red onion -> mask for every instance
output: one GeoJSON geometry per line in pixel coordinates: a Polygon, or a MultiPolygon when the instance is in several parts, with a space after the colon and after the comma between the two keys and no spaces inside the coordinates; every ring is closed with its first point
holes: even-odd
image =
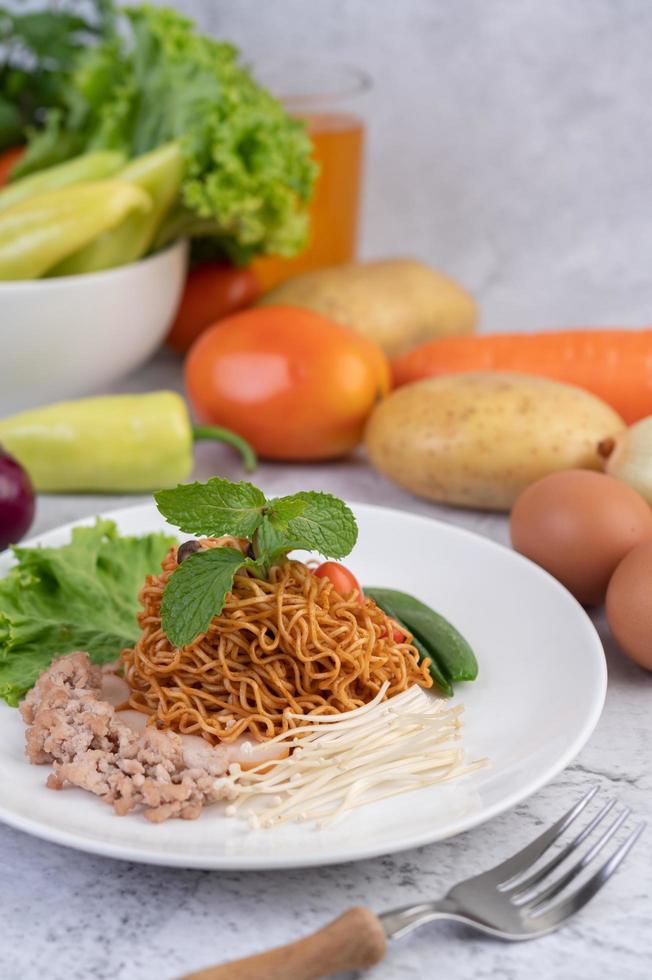
{"type": "Polygon", "coordinates": [[[0,552],[9,545],[17,543],[24,535],[32,524],[35,509],[34,492],[28,475],[19,463],[0,446],[0,552]]]}

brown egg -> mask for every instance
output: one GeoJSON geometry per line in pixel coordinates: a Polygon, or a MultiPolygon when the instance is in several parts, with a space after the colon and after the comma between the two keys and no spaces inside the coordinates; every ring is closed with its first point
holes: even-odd
{"type": "Polygon", "coordinates": [[[644,499],[626,484],[608,475],[586,470],[569,470],[549,475],[530,485],[518,498],[511,512],[510,530],[513,547],[543,567],[568,588],[585,606],[600,603],[604,598],[610,578],[621,559],[639,543],[652,539],[652,511],[644,499]]]}
{"type": "Polygon", "coordinates": [[[606,613],[609,626],[613,635],[625,654],[648,670],[652,670],[652,540],[640,544],[628,553],[618,565],[609,583],[606,598],[606,613]]]}

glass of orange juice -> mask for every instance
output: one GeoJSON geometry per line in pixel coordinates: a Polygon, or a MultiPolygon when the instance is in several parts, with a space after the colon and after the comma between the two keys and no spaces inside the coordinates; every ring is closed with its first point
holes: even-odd
{"type": "Polygon", "coordinates": [[[361,190],[364,138],[364,123],[356,108],[364,92],[370,88],[370,79],[363,71],[343,65],[316,64],[298,60],[253,70],[257,79],[282,101],[291,113],[306,120],[313,147],[313,155],[319,166],[319,172],[310,206],[310,229],[308,242],[304,250],[292,259],[270,256],[255,260],[253,267],[264,291],[294,275],[325,266],[352,261],[356,254],[361,190]]]}

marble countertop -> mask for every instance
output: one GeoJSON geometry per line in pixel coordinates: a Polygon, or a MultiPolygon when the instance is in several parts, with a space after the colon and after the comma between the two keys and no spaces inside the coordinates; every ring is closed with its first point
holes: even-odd
{"type": "MultiPolygon", "coordinates": [[[[623,658],[611,644],[600,616],[595,619],[608,651],[609,686],[605,710],[594,735],[579,757],[553,782],[513,810],[453,840],[383,858],[320,869],[245,873],[188,871],[142,866],[78,853],[0,826],[0,976],[8,980],[167,980],[201,966],[241,956],[300,937],[358,902],[381,909],[440,896],[454,883],[502,859],[535,836],[595,782],[601,786],[603,798],[614,794],[641,816],[652,811],[650,677],[623,658]]],[[[509,945],[474,936],[454,924],[434,924],[391,946],[385,961],[365,975],[372,980],[392,980],[446,976],[455,980],[565,978],[583,980],[613,977],[648,980],[652,961],[652,838],[649,831],[623,868],[590,906],[562,931],[532,943],[509,945]]],[[[269,492],[289,492],[300,487],[332,490],[353,500],[379,503],[442,518],[503,542],[507,540],[506,520],[500,517],[436,507],[410,497],[378,478],[360,458],[326,466],[263,466],[256,479],[269,492]]],[[[142,500],[142,498],[42,497],[34,531],[39,532],[73,519],[142,500]]],[[[123,386],[126,391],[174,385],[179,374],[172,359],[163,355],[123,386]]],[[[197,476],[204,479],[213,472],[236,475],[228,451],[200,445],[197,454],[197,476]]]]}

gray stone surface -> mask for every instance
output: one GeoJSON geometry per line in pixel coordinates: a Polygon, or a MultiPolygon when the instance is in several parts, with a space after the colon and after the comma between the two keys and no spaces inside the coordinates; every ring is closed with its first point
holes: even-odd
{"type": "MultiPolygon", "coordinates": [[[[453,883],[500,860],[533,837],[594,782],[602,786],[601,798],[614,794],[641,816],[652,812],[652,774],[650,770],[650,676],[624,659],[610,643],[601,618],[596,621],[606,644],[610,678],[606,707],[595,734],[578,758],[557,779],[517,808],[453,840],[382,859],[320,869],[251,873],[184,871],[141,866],[77,853],[0,826],[0,976],[5,980],[169,980],[185,971],[288,941],[318,927],[353,903],[365,903],[378,910],[440,895],[453,883]]],[[[387,960],[369,973],[370,980],[401,980],[448,976],[460,980],[547,980],[648,979],[652,960],[651,910],[652,868],[650,841],[645,836],[624,868],[587,910],[562,932],[530,944],[507,945],[474,936],[453,925],[434,925],[391,947],[387,960]]],[[[351,499],[378,503],[439,517],[506,543],[507,531],[505,518],[437,507],[411,497],[378,478],[360,458],[326,466],[263,466],[256,478],[269,492],[287,492],[299,488],[330,489],[351,499]]],[[[44,497],[40,499],[36,531],[144,498],[44,497]]],[[[132,389],[176,385],[178,374],[175,359],[164,355],[122,387],[132,389]]],[[[201,445],[196,475],[203,479],[216,472],[237,476],[230,453],[201,445]]]]}
{"type": "Polygon", "coordinates": [[[194,15],[205,29],[236,42],[253,63],[302,57],[325,63],[347,62],[371,73],[375,87],[360,105],[369,129],[363,244],[366,256],[413,253],[446,270],[482,298],[482,328],[496,330],[595,324],[641,325],[652,321],[652,280],[649,263],[652,241],[650,210],[652,131],[650,120],[652,5],[642,0],[302,0],[177,0],[176,7],[194,15]]]}

